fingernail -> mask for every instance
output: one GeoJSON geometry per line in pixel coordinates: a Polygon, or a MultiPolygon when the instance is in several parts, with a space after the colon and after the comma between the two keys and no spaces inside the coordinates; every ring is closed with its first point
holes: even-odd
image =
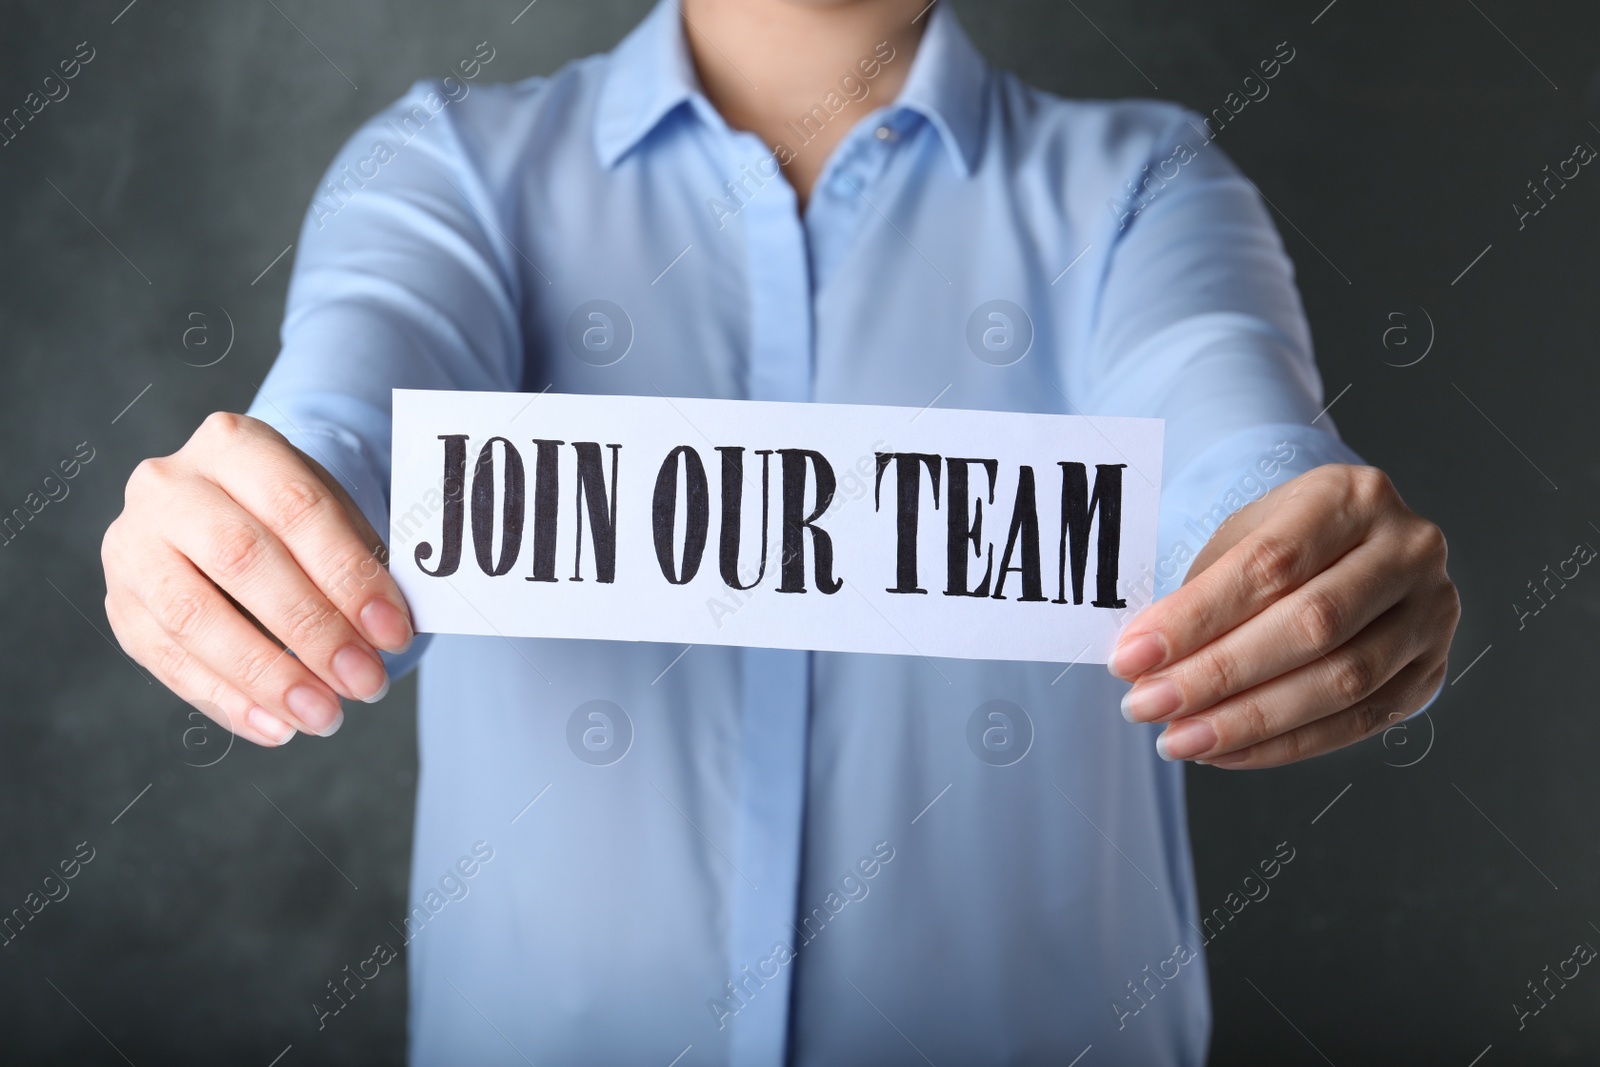
{"type": "Polygon", "coordinates": [[[1176,685],[1168,679],[1157,679],[1136,684],[1122,699],[1121,708],[1124,718],[1131,722],[1150,722],[1167,716],[1177,711],[1182,705],[1182,696],[1176,685]]]}
{"type": "Polygon", "coordinates": [[[360,611],[360,618],[369,636],[378,647],[397,654],[405,652],[412,642],[414,633],[405,615],[388,600],[378,597],[368,602],[360,611]]]}
{"type": "Polygon", "coordinates": [[[1133,638],[1119,645],[1114,651],[1107,667],[1112,674],[1125,680],[1129,680],[1154,668],[1163,662],[1166,655],[1164,643],[1158,635],[1146,633],[1133,638]]]}
{"type": "Polygon", "coordinates": [[[320,690],[307,685],[292,687],[286,695],[285,702],[289,708],[311,731],[319,736],[329,736],[337,730],[343,719],[343,713],[337,701],[332,699],[320,690]]]}
{"type": "Polygon", "coordinates": [[[1233,766],[1245,762],[1249,757],[1248,749],[1237,752],[1230,753],[1214,757],[1207,762],[1213,765],[1223,767],[1233,766]]]}
{"type": "Polygon", "coordinates": [[[288,742],[297,732],[294,728],[260,706],[254,706],[246,713],[246,723],[276,745],[280,746],[288,742]]]}
{"type": "Polygon", "coordinates": [[[1157,752],[1163,760],[1170,761],[1189,759],[1207,751],[1217,744],[1217,736],[1210,723],[1202,719],[1188,719],[1168,727],[1156,741],[1157,752]]]}
{"type": "Polygon", "coordinates": [[[367,703],[374,703],[388,692],[389,680],[381,662],[376,656],[352,645],[340,649],[332,658],[332,667],[335,674],[352,695],[367,703]]]}

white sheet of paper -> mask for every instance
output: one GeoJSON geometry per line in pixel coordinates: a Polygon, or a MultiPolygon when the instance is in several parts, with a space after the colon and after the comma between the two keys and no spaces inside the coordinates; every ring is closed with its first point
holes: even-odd
{"type": "Polygon", "coordinates": [[[979,659],[1104,663],[1122,626],[1151,599],[1163,440],[1161,420],[942,409],[623,396],[394,390],[391,569],[421,632],[729,645],[979,659]],[[1105,508],[1120,481],[1120,532],[1106,542],[1116,562],[1115,595],[1096,607],[1105,508]],[[902,465],[916,472],[916,511],[914,580],[902,552],[902,465]],[[598,581],[596,547],[610,518],[614,490],[614,580],[598,581]],[[834,498],[810,527],[800,525],[816,508],[820,464],[805,451],[819,453],[834,476],[834,498]],[[1075,602],[1071,545],[1063,546],[1063,524],[1083,529],[1082,602],[1075,602]],[[785,553],[785,478],[804,487],[788,511],[804,551],[785,553]],[[724,491],[728,450],[741,449],[740,509],[724,491]],[[739,521],[737,564],[723,566],[725,510],[739,521]],[[703,548],[686,582],[695,542],[692,495],[705,518],[703,548]],[[447,493],[447,456],[455,446],[464,489],[447,493]],[[769,483],[765,570],[761,563],[763,463],[769,483]],[[831,574],[819,567],[817,529],[833,552],[831,574]],[[446,528],[456,515],[459,550],[452,570],[446,528]],[[579,459],[586,450],[590,461],[580,508],[579,459]],[[1063,496],[1082,510],[1064,524],[1063,496]],[[1026,505],[1026,471],[1031,471],[1035,507],[1026,505]],[[950,584],[963,562],[967,571],[958,588],[950,584]],[[1083,476],[1072,493],[1073,464],[1083,476]],[[915,453],[928,459],[879,458],[915,453]],[[940,471],[936,494],[929,465],[940,471]]]}

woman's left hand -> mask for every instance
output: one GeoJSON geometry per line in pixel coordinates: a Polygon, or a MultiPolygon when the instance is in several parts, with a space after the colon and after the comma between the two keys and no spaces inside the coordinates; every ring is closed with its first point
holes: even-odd
{"type": "Polygon", "coordinates": [[[1156,744],[1164,759],[1186,759],[1239,770],[1278,766],[1336,749],[1365,738],[1423,708],[1445,679],[1447,656],[1460,612],[1457,590],[1446,574],[1446,541],[1439,528],[1408,509],[1385,474],[1372,467],[1327,464],[1288,481],[1229,517],[1200,552],[1180,589],[1140,613],[1122,633],[1108,667],[1115,676],[1136,682],[1123,701],[1123,714],[1133,722],[1170,722],[1156,744]]]}

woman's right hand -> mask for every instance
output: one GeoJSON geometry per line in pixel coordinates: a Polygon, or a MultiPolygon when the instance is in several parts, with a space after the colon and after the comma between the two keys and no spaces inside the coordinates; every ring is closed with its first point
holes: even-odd
{"type": "Polygon", "coordinates": [[[105,534],[102,547],[108,619],[122,647],[175,693],[241,737],[266,746],[282,745],[300,731],[327,737],[343,723],[340,697],[375,702],[388,691],[389,681],[376,649],[404,652],[414,635],[405,601],[387,572],[384,544],[339,483],[268,425],[247,416],[221,412],[211,415],[175,455],[144,460],[129,477],[124,510],[105,534]]]}

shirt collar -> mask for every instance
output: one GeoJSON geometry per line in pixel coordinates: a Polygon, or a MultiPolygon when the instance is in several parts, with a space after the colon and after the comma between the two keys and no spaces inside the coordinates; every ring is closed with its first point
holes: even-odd
{"type": "Polygon", "coordinates": [[[983,131],[989,65],[966,36],[947,0],[940,0],[934,6],[908,78],[895,104],[897,109],[918,113],[937,130],[959,174],[969,177],[976,165],[983,131]]]}
{"type": "Polygon", "coordinates": [[[677,107],[701,93],[683,32],[681,12],[674,0],[662,0],[610,54],[595,118],[596,147],[602,164],[609,169],[638,144],[677,107]]]}
{"type": "MultiPolygon", "coordinates": [[[[679,106],[702,95],[684,35],[681,12],[674,0],[662,0],[610,55],[595,118],[595,145],[602,164],[609,169],[636,146],[679,106]]],[[[965,178],[973,172],[981,144],[988,65],[971,43],[945,0],[934,6],[907,80],[893,107],[920,115],[937,130],[958,172],[965,178]]]]}

